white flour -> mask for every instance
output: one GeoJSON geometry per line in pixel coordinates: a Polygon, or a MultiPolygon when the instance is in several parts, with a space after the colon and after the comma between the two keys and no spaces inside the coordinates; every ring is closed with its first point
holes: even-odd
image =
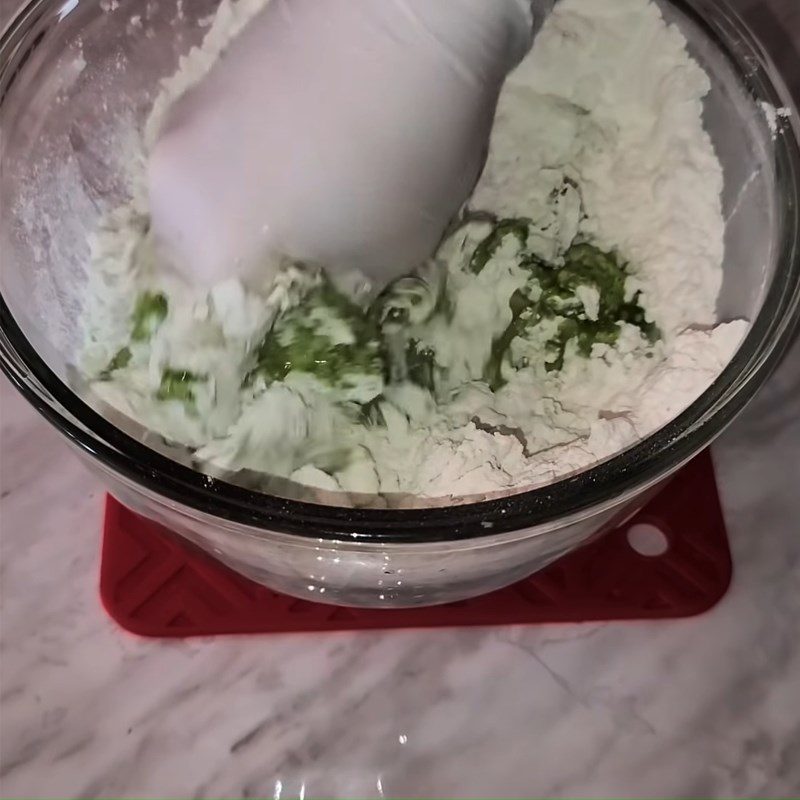
{"type": "Polygon", "coordinates": [[[777,108],[773,105],[765,101],[761,101],[759,104],[763,113],[773,138],[775,139],[791,115],[791,109],[784,107],[777,108]]]}
{"type": "MultiPolygon", "coordinates": [[[[400,505],[462,502],[545,484],[609,457],[662,427],[702,394],[730,361],[747,331],[744,321],[715,326],[723,259],[722,171],[702,122],[702,99],[709,89],[708,76],[689,58],[680,31],[665,24],[656,6],[646,0],[560,0],[539,36],[530,56],[510,78],[499,107],[489,162],[470,207],[536,221],[528,246],[544,259],[558,261],[577,236],[619,253],[631,265],[626,287],[629,298],[637,294],[662,334],[653,347],[632,324],[624,324],[615,345],[596,344],[589,359],[568,345],[562,371],[545,368],[545,324],[538,340],[514,344],[530,365],[507,375],[507,384],[492,393],[471,365],[482,344],[468,341],[478,315],[488,315],[501,332],[511,318],[507,297],[496,292],[501,281],[513,291],[520,276],[498,256],[481,275],[466,281],[453,324],[436,343],[451,364],[461,364],[451,398],[437,403],[424,390],[408,385],[387,387],[380,426],[355,425],[345,409],[302,375],[290,374],[284,382],[239,391],[250,355],[281,309],[291,306],[305,279],[295,274],[278,286],[245,291],[237,284],[224,284],[205,298],[173,285],[144,257],[146,213],[140,200],[110,220],[94,249],[95,278],[86,315],[88,337],[83,362],[89,376],[98,376],[127,342],[136,290],[160,290],[170,297],[170,313],[149,342],[131,345],[131,363],[93,388],[104,401],[173,441],[199,449],[196,456],[203,469],[218,476],[249,469],[318,489],[311,499],[332,501],[329,492],[400,494],[415,498],[380,500],[400,505]],[[180,402],[155,400],[164,369],[177,367],[210,376],[197,390],[192,414],[180,402]]],[[[224,1],[204,45],[183,60],[179,74],[166,81],[146,131],[151,140],[170,102],[206,73],[230,39],[266,0],[224,1]]],[[[589,320],[598,314],[599,292],[588,284],[576,291],[589,320]]],[[[260,477],[257,486],[296,495],[290,486],[260,477]]],[[[336,502],[375,503],[375,499],[338,496],[336,502]]]]}
{"type": "Polygon", "coordinates": [[[656,5],[642,0],[561,0],[528,58],[511,77],[499,111],[492,157],[474,203],[480,207],[512,211],[526,195],[541,197],[548,187],[542,180],[542,168],[554,167],[575,177],[581,188],[587,216],[582,227],[604,246],[619,249],[640,272],[645,305],[654,310],[662,327],[674,333],[689,325],[715,323],[714,306],[721,287],[724,227],[721,208],[722,170],[701,120],[703,98],[711,87],[706,73],[686,55],[685,41],[677,28],[666,26],[656,5]],[[527,148],[532,124],[546,147],[527,148]],[[537,92],[550,102],[536,101],[537,92]]]}

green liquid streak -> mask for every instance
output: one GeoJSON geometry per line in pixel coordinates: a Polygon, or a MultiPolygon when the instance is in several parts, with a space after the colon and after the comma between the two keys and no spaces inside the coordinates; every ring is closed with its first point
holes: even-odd
{"type": "Polygon", "coordinates": [[[346,378],[355,374],[384,375],[383,344],[378,326],[364,311],[326,282],[308,295],[299,306],[288,311],[279,318],[257,351],[255,367],[248,377],[250,381],[257,375],[263,376],[268,382],[284,380],[291,372],[309,373],[330,386],[341,386],[346,378]],[[334,318],[347,327],[352,335],[353,343],[337,343],[318,331],[309,314],[316,308],[323,308],[334,318]]]}
{"type": "Polygon", "coordinates": [[[167,369],[163,371],[161,385],[156,394],[157,399],[163,401],[179,401],[189,405],[194,404],[195,400],[194,385],[206,378],[185,370],[167,369]]]}
{"type": "Polygon", "coordinates": [[[168,313],[168,302],[166,296],[162,293],[154,293],[146,292],[138,298],[132,316],[133,329],[131,337],[134,342],[143,342],[149,340],[158,328],[166,318],[168,313]]]}

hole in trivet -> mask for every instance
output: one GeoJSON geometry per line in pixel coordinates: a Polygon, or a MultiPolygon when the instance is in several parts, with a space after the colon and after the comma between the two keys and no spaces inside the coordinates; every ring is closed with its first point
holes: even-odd
{"type": "Polygon", "coordinates": [[[664,532],[654,525],[646,523],[642,523],[631,526],[627,533],[627,539],[629,544],[634,551],[643,556],[650,557],[657,557],[665,554],[669,549],[669,541],[664,532]]]}

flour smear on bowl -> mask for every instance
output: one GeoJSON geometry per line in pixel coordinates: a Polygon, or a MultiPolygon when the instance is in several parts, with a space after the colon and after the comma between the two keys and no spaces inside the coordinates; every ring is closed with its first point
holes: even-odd
{"type": "MultiPolygon", "coordinates": [[[[723,251],[722,170],[701,118],[710,79],[688,55],[684,38],[649,0],[559,0],[523,64],[511,75],[501,96],[486,169],[473,196],[430,263],[377,293],[362,280],[333,282],[323,271],[270,256],[269,283],[245,286],[232,280],[201,294],[184,285],[155,259],[144,192],[133,186],[135,200],[106,217],[94,240],[81,366],[95,398],[190,452],[198,470],[269,491],[339,504],[418,505],[465,502],[540,486],[582,470],[634,444],[669,422],[703,393],[730,361],[748,329],[745,321],[718,322],[714,308],[721,288],[723,251]]],[[[228,43],[265,2],[223,3],[202,47],[186,56],[177,75],[163,82],[144,139],[151,142],[170,103],[208,71],[228,43]]]]}

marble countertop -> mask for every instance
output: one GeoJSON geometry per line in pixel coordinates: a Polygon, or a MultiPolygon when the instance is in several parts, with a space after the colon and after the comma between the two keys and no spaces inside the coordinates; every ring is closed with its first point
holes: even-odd
{"type": "Polygon", "coordinates": [[[800,350],[797,346],[761,396],[713,448],[736,568],[733,588],[716,610],[687,621],[221,639],[170,643],[137,639],[117,629],[100,608],[97,585],[102,489],[5,381],[2,385],[2,533],[0,547],[0,797],[159,797],[568,796],[783,797],[800,795],[800,444],[800,350]]]}
{"type": "MultiPolygon", "coordinates": [[[[137,639],[117,629],[100,608],[97,586],[103,490],[5,381],[0,382],[2,495],[0,510],[0,795],[4,797],[270,797],[573,796],[800,797],[800,343],[756,401],[716,444],[714,453],[735,564],[734,584],[721,605],[702,617],[686,621],[222,639],[170,643],[137,639]]],[[[794,0],[769,0],[796,21],[794,0]]],[[[739,0],[742,5],[762,9],[761,0],[739,0]]],[[[0,0],[0,20],[12,1],[0,0]]]]}

